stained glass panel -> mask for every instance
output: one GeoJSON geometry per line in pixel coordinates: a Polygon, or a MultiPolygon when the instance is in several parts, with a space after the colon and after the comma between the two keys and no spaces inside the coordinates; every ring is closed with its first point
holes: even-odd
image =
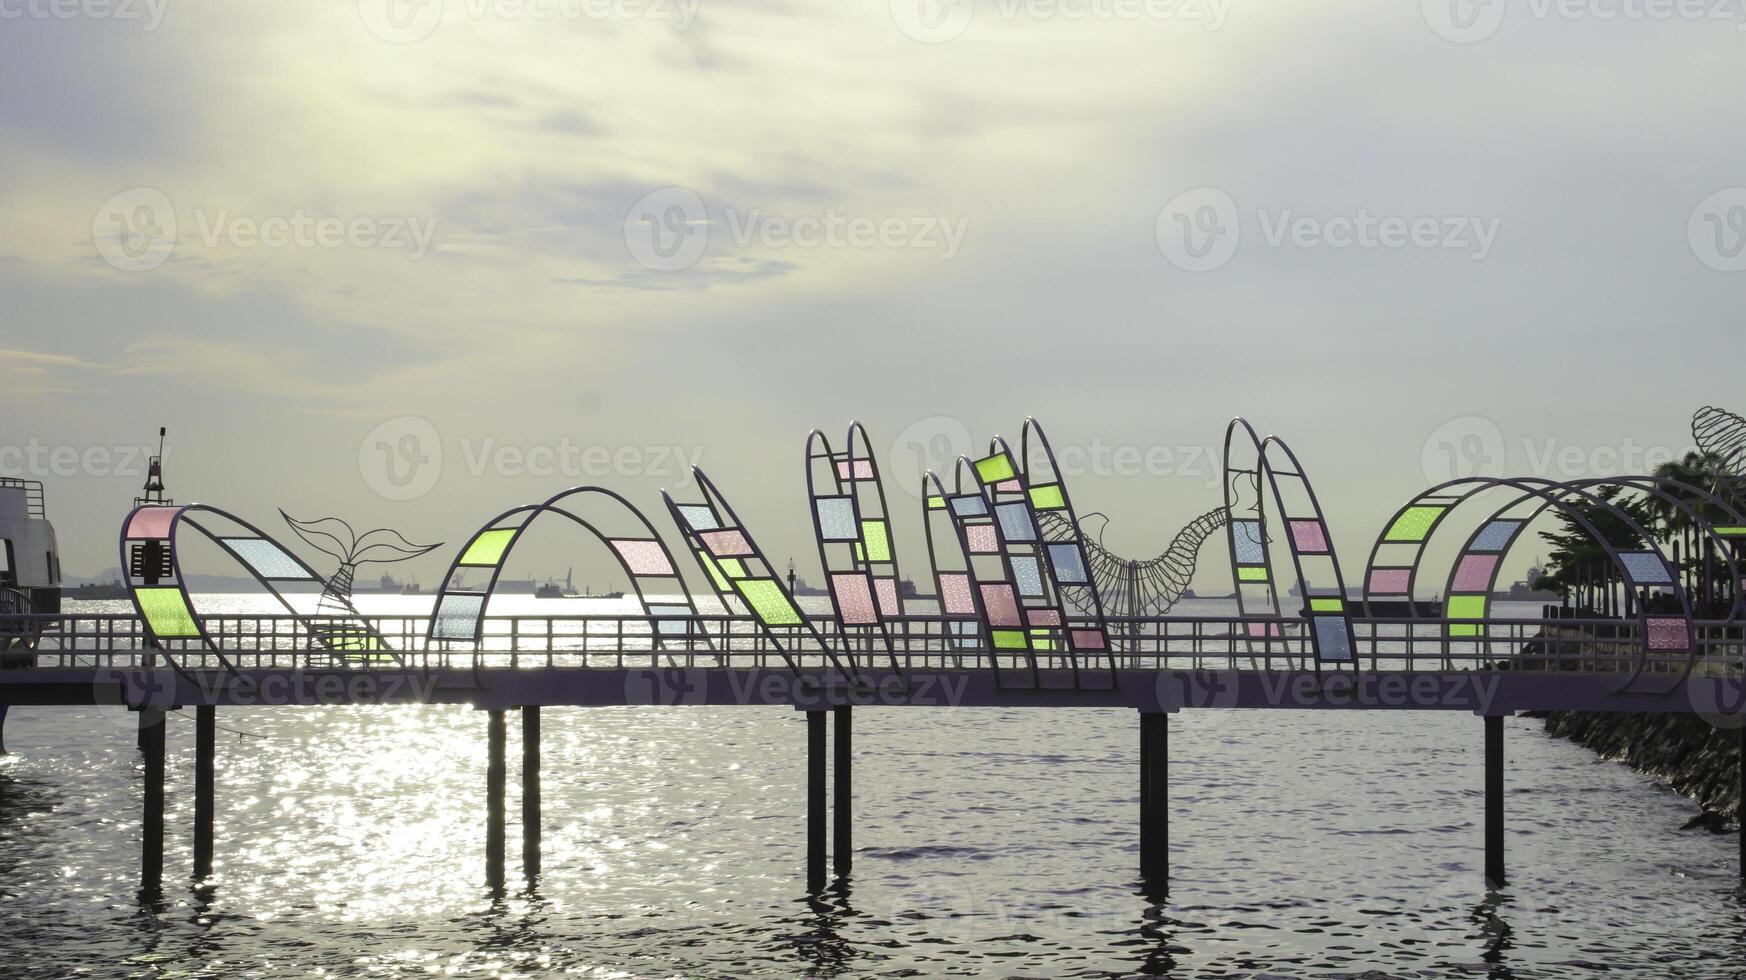
{"type": "Polygon", "coordinates": [[[845,625],[871,625],[879,622],[871,587],[867,576],[862,573],[833,573],[830,578],[832,591],[840,621],[845,625]]]}
{"type": "Polygon", "coordinates": [[[160,639],[178,639],[197,638],[203,635],[180,589],[171,587],[137,588],[134,592],[144,618],[153,635],[160,639]]]}
{"type": "Polygon", "coordinates": [[[1498,552],[1508,546],[1523,522],[1515,520],[1494,520],[1483,527],[1474,538],[1469,551],[1480,552],[1498,552]]]}
{"type": "Polygon", "coordinates": [[[1660,651],[1684,651],[1690,648],[1690,634],[1687,623],[1684,619],[1672,618],[1648,618],[1647,623],[1649,649],[1660,651]]]}
{"type": "Polygon", "coordinates": [[[1088,584],[1089,580],[1078,544],[1068,543],[1047,544],[1048,555],[1057,582],[1064,584],[1088,584]]]}
{"type": "Polygon", "coordinates": [[[717,557],[742,556],[751,556],[755,553],[742,531],[735,529],[701,532],[699,538],[712,555],[717,557]]]}
{"type": "Polygon", "coordinates": [[[1351,638],[1347,621],[1342,616],[1317,616],[1313,621],[1317,644],[1318,659],[1331,662],[1350,661],[1353,657],[1351,638]]]}
{"type": "Polygon", "coordinates": [[[1095,629],[1069,631],[1074,650],[1089,651],[1100,651],[1107,649],[1107,639],[1103,631],[1095,629]]]}
{"type": "Polygon", "coordinates": [[[1672,580],[1669,570],[1660,556],[1653,552],[1640,551],[1638,552],[1622,552],[1618,556],[1632,582],[1641,585],[1671,584],[1672,580]]]}
{"type": "Polygon", "coordinates": [[[896,580],[890,577],[878,577],[874,579],[875,590],[881,612],[886,616],[898,616],[903,615],[896,580]]]}
{"type": "Polygon", "coordinates": [[[272,541],[262,538],[222,538],[223,542],[264,579],[275,580],[314,580],[312,576],[290,555],[272,541]]]}
{"type": "Polygon", "coordinates": [[[971,591],[969,575],[961,573],[940,573],[938,577],[943,613],[959,615],[975,613],[975,609],[971,591]]]}
{"type": "Polygon", "coordinates": [[[680,504],[675,507],[681,516],[691,528],[696,531],[714,530],[720,527],[712,508],[706,505],[696,505],[680,504]]]}
{"type": "Polygon", "coordinates": [[[1015,582],[1019,595],[1027,597],[1039,597],[1045,595],[1040,564],[1035,556],[1012,556],[1011,563],[1015,582]]]}
{"type": "Polygon", "coordinates": [[[990,554],[998,552],[998,539],[994,526],[990,524],[968,525],[965,530],[968,549],[971,553],[982,554],[990,554]]]}
{"type": "Polygon", "coordinates": [[[1246,582],[1264,583],[1268,581],[1268,568],[1261,566],[1250,566],[1237,568],[1237,576],[1239,581],[1246,582]]]}
{"type": "Polygon", "coordinates": [[[1292,519],[1289,523],[1290,531],[1298,551],[1305,554],[1323,554],[1329,551],[1325,529],[1319,520],[1292,519]]]}
{"type": "Polygon", "coordinates": [[[762,578],[734,580],[734,586],[766,627],[800,625],[802,618],[774,579],[762,578]]]}
{"type": "Polygon", "coordinates": [[[1019,610],[1012,586],[1004,583],[983,584],[980,588],[985,613],[991,626],[1021,626],[1019,610]]]}
{"type": "Polygon", "coordinates": [[[1371,571],[1369,579],[1369,592],[1378,595],[1407,595],[1410,588],[1411,568],[1378,568],[1371,571]]]}
{"type": "Polygon", "coordinates": [[[1016,473],[1010,456],[1004,451],[976,461],[975,467],[980,478],[986,484],[998,483],[1013,478],[1016,473]]]}
{"type": "Polygon", "coordinates": [[[852,497],[819,497],[815,501],[821,537],[829,541],[858,541],[856,508],[852,497]]]}
{"type": "Polygon", "coordinates": [[[1265,565],[1266,555],[1261,536],[1261,522],[1254,520],[1237,520],[1231,522],[1232,534],[1235,543],[1236,559],[1239,564],[1250,565],[1265,565]]]}
{"type": "Polygon", "coordinates": [[[865,553],[865,560],[873,562],[889,562],[892,558],[886,523],[882,520],[869,519],[861,522],[865,553]]]}
{"type": "Polygon", "coordinates": [[[1453,580],[1452,591],[1465,592],[1490,592],[1492,585],[1492,577],[1501,556],[1496,554],[1469,554],[1462,557],[1453,580]]]}
{"type": "Polygon", "coordinates": [[[956,496],[951,499],[951,506],[954,514],[960,517],[973,517],[987,514],[987,502],[982,496],[974,494],[956,496]]]}
{"type": "Polygon", "coordinates": [[[518,531],[515,527],[481,531],[468,546],[458,564],[476,567],[486,567],[498,565],[518,531]]]}
{"type": "Polygon", "coordinates": [[[1023,630],[992,630],[992,638],[996,649],[1013,649],[1022,650],[1028,647],[1026,636],[1023,630]]]}
{"type": "Polygon", "coordinates": [[[1025,543],[1036,541],[1036,533],[1028,506],[1021,502],[998,504],[995,509],[1003,534],[1009,542],[1025,543]]]}
{"type": "Polygon", "coordinates": [[[182,509],[177,507],[144,507],[135,511],[129,520],[125,537],[131,539],[159,539],[168,537],[173,519],[182,509]]]}
{"type": "Polygon", "coordinates": [[[485,596],[476,594],[446,594],[441,597],[436,611],[435,638],[442,640],[471,640],[475,638],[484,606],[485,596]]]}
{"type": "Polygon", "coordinates": [[[1423,541],[1437,522],[1447,509],[1443,506],[1425,505],[1415,505],[1407,508],[1395,519],[1385,534],[1385,541],[1409,543],[1423,541]]]}
{"type": "Polygon", "coordinates": [[[1062,488],[1059,484],[1046,484],[1030,488],[1029,496],[1032,506],[1039,510],[1063,509],[1066,505],[1062,488]]]}
{"type": "Polygon", "coordinates": [[[647,539],[613,539],[609,543],[620,555],[631,574],[670,576],[675,572],[659,541],[647,539]]]}

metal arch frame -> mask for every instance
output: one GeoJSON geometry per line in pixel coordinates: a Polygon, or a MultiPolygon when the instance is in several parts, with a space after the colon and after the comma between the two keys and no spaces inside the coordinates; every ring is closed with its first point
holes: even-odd
{"type": "MultiPolygon", "coordinates": [[[[997,688],[1007,689],[1006,678],[999,667],[1002,653],[1015,658],[1022,655],[1030,673],[1033,690],[1041,687],[1040,670],[1030,638],[1029,625],[1019,601],[1016,580],[1005,538],[984,485],[971,460],[961,454],[954,463],[954,492],[944,497],[945,509],[953,525],[963,553],[985,639],[985,646],[994,669],[997,688]],[[997,629],[992,622],[983,593],[986,586],[1003,586],[1011,590],[1020,621],[1017,627],[1003,625],[997,629]],[[967,539],[971,518],[987,522],[994,535],[995,550],[991,553],[972,550],[967,539]],[[984,508],[981,515],[959,515],[953,499],[966,497],[979,500],[984,508]],[[1001,578],[988,580],[977,569],[978,557],[998,559],[1001,578]],[[997,633],[1019,633],[1024,644],[1020,647],[1000,647],[997,642],[997,633]],[[974,482],[974,489],[966,489],[964,479],[966,469],[974,482]]],[[[940,485],[937,475],[930,470],[927,475],[936,485],[940,485]]]]}
{"type": "Polygon", "coordinates": [[[485,611],[508,558],[535,520],[547,513],[558,514],[587,531],[603,545],[629,579],[643,615],[653,616],[641,578],[673,578],[679,589],[680,602],[662,603],[687,607],[689,614],[685,636],[662,635],[659,622],[651,622],[651,649],[667,649],[670,642],[681,639],[692,650],[700,638],[706,650],[712,649],[707,636],[693,631],[698,610],[665,540],[645,515],[617,491],[594,485],[585,485],[565,489],[538,503],[522,505],[502,512],[471,534],[456,552],[443,579],[426,633],[426,643],[483,643],[485,611]],[[627,561],[611,543],[614,539],[600,530],[594,523],[567,508],[565,501],[585,495],[598,495],[616,504],[636,519],[660,547],[672,574],[640,576],[632,572],[627,561]],[[471,637],[438,636],[445,600],[456,595],[480,596],[480,605],[471,637]],[[478,539],[494,529],[514,531],[497,561],[490,566],[462,565],[462,559],[478,539]],[[458,573],[489,567],[489,575],[481,591],[455,589],[458,573]],[[518,523],[507,527],[499,526],[511,518],[526,514],[518,523]]]}
{"type": "MultiPolygon", "coordinates": [[[[1054,645],[1041,647],[1047,653],[1059,653],[1067,658],[1075,690],[1084,687],[1077,649],[1073,649],[1065,604],[1060,588],[1046,555],[1046,539],[1037,520],[1020,459],[1001,435],[993,435],[989,443],[989,454],[970,462],[970,469],[980,492],[990,509],[989,515],[995,526],[997,544],[1004,558],[1008,577],[1021,618],[1027,649],[1036,652],[1038,639],[1054,645]],[[999,517],[999,507],[1014,505],[1023,506],[1031,532],[1030,542],[1010,540],[999,517]],[[1036,563],[1041,595],[1027,597],[1018,591],[1015,559],[1028,558],[1036,563]],[[1004,455],[1013,474],[1006,479],[990,483],[982,478],[978,464],[1004,455]],[[1031,610],[1052,612],[1056,625],[1033,626],[1030,619],[1031,610]],[[1026,598],[1041,601],[1035,605],[1027,605],[1026,598]]],[[[1100,622],[1097,631],[1102,638],[1104,657],[1110,655],[1108,634],[1100,622]]],[[[1110,684],[1114,685],[1113,662],[1108,672],[1110,684]]]]}
{"type": "MultiPolygon", "coordinates": [[[[183,505],[140,505],[130,510],[121,527],[117,546],[122,577],[146,638],[180,674],[183,669],[161,644],[167,640],[198,640],[231,674],[241,674],[212,638],[195,606],[182,569],[178,532],[185,525],[193,528],[237,563],[316,639],[320,635],[313,618],[296,609],[274,583],[279,582],[307,581],[318,586],[325,585],[322,577],[294,552],[250,522],[214,506],[196,502],[183,505]],[[139,588],[166,588],[135,582],[129,559],[129,542],[164,541],[170,550],[171,569],[175,588],[197,631],[196,637],[158,637],[138,595],[139,588]],[[271,579],[263,575],[222,536],[195,518],[202,513],[215,515],[264,540],[302,569],[307,579],[271,579]],[[129,531],[139,512],[164,509],[172,512],[162,538],[129,537],[129,531]]],[[[374,646],[361,651],[331,650],[342,656],[348,653],[388,654],[403,667],[406,662],[348,600],[344,610],[357,618],[365,632],[356,639],[368,639],[374,646]]]]}
{"type": "MultiPolygon", "coordinates": [[[[922,476],[922,520],[931,570],[946,634],[944,638],[946,648],[954,652],[986,648],[992,653],[988,635],[989,627],[966,536],[962,526],[951,509],[950,500],[937,474],[927,469],[922,476]],[[961,575],[966,579],[972,607],[970,624],[981,627],[982,633],[967,636],[953,628],[966,621],[951,618],[964,614],[948,612],[945,607],[945,587],[941,577],[948,574],[961,575]],[[962,571],[943,568],[935,542],[935,511],[943,511],[947,524],[952,530],[962,571]],[[932,505],[934,500],[940,500],[939,506],[932,505]],[[929,492],[930,483],[934,493],[929,492]]],[[[1001,685],[998,659],[992,658],[997,686],[1001,685]]]]}
{"type": "MultiPolygon", "coordinates": [[[[1228,515],[1227,530],[1233,583],[1238,596],[1240,612],[1245,618],[1249,615],[1237,558],[1236,538],[1238,519],[1233,494],[1233,476],[1242,475],[1254,476],[1256,496],[1254,511],[1258,524],[1269,604],[1273,615],[1282,619],[1277,579],[1270,554],[1265,502],[1267,494],[1260,486],[1260,476],[1265,473],[1274,504],[1286,526],[1285,538],[1304,605],[1303,618],[1317,673],[1324,664],[1349,664],[1356,670],[1358,661],[1348,595],[1334,540],[1314,488],[1295,452],[1279,437],[1272,435],[1260,439],[1245,418],[1237,417],[1226,426],[1224,488],[1228,515]],[[1295,519],[1288,511],[1280,483],[1281,475],[1297,480],[1328,550],[1309,554],[1315,557],[1325,558],[1332,571],[1339,611],[1315,610],[1314,599],[1331,597],[1312,595],[1312,585],[1304,570],[1304,554],[1290,525],[1295,519]],[[1324,657],[1319,621],[1338,619],[1347,646],[1348,656],[1342,660],[1324,657]],[[1231,456],[1232,439],[1239,426],[1249,435],[1257,456],[1254,470],[1233,468],[1231,456]],[[1283,474],[1269,454],[1274,451],[1284,453],[1292,469],[1283,474]]],[[[1264,650],[1272,641],[1271,629],[1262,637],[1264,650]]],[[[1253,636],[1248,639],[1253,650],[1253,636]]]]}
{"type": "MultiPolygon", "coordinates": [[[[1515,546],[1523,530],[1552,506],[1577,523],[1604,552],[1627,584],[1637,584],[1617,550],[1570,499],[1578,498],[1601,509],[1625,523],[1671,573],[1674,568],[1651,534],[1624,510],[1590,492],[1588,488],[1611,484],[1628,485],[1631,477],[1562,482],[1536,478],[1515,478],[1475,476],[1454,479],[1420,492],[1397,510],[1379,534],[1366,569],[1365,602],[1371,601],[1370,583],[1382,545],[1416,544],[1408,582],[1409,608],[1417,619],[1411,589],[1430,543],[1451,513],[1486,490],[1502,488],[1519,491],[1520,495],[1494,511],[1467,536],[1448,572],[1445,596],[1446,603],[1462,560],[1471,552],[1471,544],[1486,527],[1503,518],[1503,514],[1537,498],[1541,502],[1526,518],[1507,518],[1518,522],[1505,543],[1495,552],[1499,557],[1492,570],[1484,593],[1489,603],[1504,556],[1515,546]],[[1441,508],[1418,541],[1387,541],[1387,536],[1402,516],[1414,506],[1435,506],[1441,508]],[[1461,486],[1468,489],[1454,496],[1445,492],[1461,486]]],[[[1680,602],[1685,634],[1686,669],[1669,688],[1651,693],[1669,694],[1681,687],[1695,666],[1697,651],[1693,629],[1693,616],[1689,597],[1673,573],[1667,585],[1680,602]]],[[[1627,692],[1642,674],[1652,653],[1649,615],[1643,603],[1638,603],[1638,620],[1642,634],[1637,660],[1629,676],[1612,694],[1627,692]]],[[[1474,620],[1475,627],[1485,628],[1490,618],[1474,620]]]]}
{"type": "Polygon", "coordinates": [[[1026,416],[1021,429],[1020,454],[1017,459],[1019,477],[1045,566],[1055,585],[1057,602],[1066,623],[1066,602],[1083,609],[1083,604],[1070,597],[1066,589],[1083,590],[1090,594],[1095,627],[1103,636],[1103,655],[1109,662],[1111,684],[1115,680],[1114,657],[1116,650],[1101,596],[1097,587],[1091,557],[1079,532],[1078,519],[1067,484],[1045,431],[1034,417],[1026,416]],[[1052,482],[1043,486],[1054,486],[1060,494],[1068,531],[1054,540],[1045,535],[1033,494],[1038,485],[1032,477],[1031,438],[1033,432],[1042,452],[1041,460],[1046,462],[1052,482]],[[1071,542],[1077,553],[1086,578],[1084,583],[1062,583],[1055,569],[1051,547],[1071,542]]]}
{"type": "Polygon", "coordinates": [[[826,588],[839,629],[847,642],[851,635],[866,636],[876,629],[895,672],[902,677],[889,619],[904,615],[895,531],[876,459],[870,451],[858,458],[855,453],[858,431],[863,449],[870,440],[858,420],[849,423],[844,453],[836,453],[825,434],[817,428],[809,432],[806,442],[805,466],[810,515],[826,588]],[[874,622],[850,624],[844,620],[836,582],[836,575],[859,575],[865,583],[872,601],[874,622]],[[853,541],[826,539],[818,506],[821,497],[849,499],[858,537],[853,541]],[[867,548],[864,520],[874,519],[884,523],[888,559],[875,563],[867,548]],[[861,504],[861,484],[873,482],[878,512],[875,518],[867,518],[861,504]],[[828,462],[835,494],[823,495],[818,491],[816,463],[828,462]],[[834,569],[830,554],[832,544],[848,546],[851,567],[845,571],[834,569]],[[895,612],[887,612],[877,586],[881,577],[890,579],[895,612]],[[863,480],[855,475],[855,464],[865,461],[871,476],[863,480]],[[872,569],[875,564],[890,565],[890,576],[877,576],[872,569]],[[842,473],[845,463],[850,470],[846,479],[842,473]],[[815,452],[815,446],[822,446],[823,454],[815,452]]]}
{"type": "MultiPolygon", "coordinates": [[[[1222,486],[1227,517],[1226,526],[1228,560],[1240,619],[1252,616],[1250,590],[1259,585],[1264,587],[1266,607],[1262,612],[1276,620],[1282,618],[1277,586],[1269,545],[1270,540],[1265,502],[1266,492],[1261,485],[1261,473],[1265,463],[1262,453],[1262,439],[1247,420],[1239,416],[1227,423],[1224,444],[1222,486]],[[1262,582],[1245,581],[1241,576],[1237,536],[1239,524],[1255,524],[1264,578],[1262,582]],[[1255,458],[1254,469],[1237,468],[1234,464],[1232,451],[1234,438],[1239,428],[1248,435],[1255,458]],[[1254,494],[1253,508],[1239,511],[1234,481],[1239,477],[1247,477],[1254,494]],[[1239,515],[1253,512],[1253,519],[1239,515]]],[[[1265,625],[1260,637],[1262,654],[1267,655],[1276,636],[1284,638],[1275,625],[1265,625]]],[[[1255,654],[1256,638],[1251,625],[1245,623],[1244,640],[1251,657],[1255,654]]]]}
{"type": "Polygon", "coordinates": [[[799,673],[799,666],[783,640],[743,595],[723,589],[705,562],[705,557],[716,560],[700,536],[718,529],[739,531],[751,551],[750,555],[733,557],[756,560],[766,573],[762,576],[749,575],[745,578],[769,579],[800,620],[793,628],[803,629],[817,643],[822,654],[831,665],[854,681],[862,682],[861,670],[851,650],[845,653],[848,666],[797,603],[751,534],[725,498],[700,468],[693,466],[691,472],[703,496],[703,504],[715,517],[718,528],[699,531],[681,514],[680,506],[666,489],[660,491],[671,519],[724,609],[732,613],[735,601],[744,606],[762,633],[776,648],[792,672],[799,673]],[[720,519],[724,512],[730,523],[723,524],[720,519]]]}

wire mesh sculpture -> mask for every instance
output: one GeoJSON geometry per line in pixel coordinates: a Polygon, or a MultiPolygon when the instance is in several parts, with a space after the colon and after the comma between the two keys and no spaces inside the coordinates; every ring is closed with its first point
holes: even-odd
{"type": "Polygon", "coordinates": [[[337,560],[338,566],[333,576],[326,580],[318,606],[319,611],[339,612],[350,609],[357,565],[368,563],[394,563],[422,556],[441,546],[442,542],[429,545],[414,545],[397,531],[389,528],[376,528],[358,535],[348,522],[334,516],[304,522],[293,518],[281,508],[280,515],[296,534],[311,546],[337,560]]]}
{"type": "MultiPolygon", "coordinates": [[[[1196,571],[1199,552],[1206,540],[1228,523],[1229,511],[1223,505],[1198,516],[1179,531],[1165,551],[1152,559],[1135,560],[1121,556],[1102,544],[1102,534],[1108,525],[1108,517],[1100,512],[1089,513],[1079,520],[1079,538],[1088,556],[1091,575],[1107,615],[1122,617],[1149,617],[1166,615],[1186,594],[1196,571]],[[1104,521],[1095,536],[1088,534],[1085,524],[1095,518],[1104,521]]],[[[1047,512],[1038,515],[1045,537],[1052,542],[1066,540],[1073,525],[1066,514],[1047,512]]],[[[1083,597],[1071,596],[1068,601],[1081,612],[1088,611],[1089,604],[1083,597]]]]}
{"type": "Polygon", "coordinates": [[[1719,476],[1715,490],[1723,496],[1736,501],[1746,499],[1746,418],[1716,407],[1706,406],[1694,413],[1691,425],[1693,437],[1700,451],[1716,460],[1723,473],[1719,476]]]}

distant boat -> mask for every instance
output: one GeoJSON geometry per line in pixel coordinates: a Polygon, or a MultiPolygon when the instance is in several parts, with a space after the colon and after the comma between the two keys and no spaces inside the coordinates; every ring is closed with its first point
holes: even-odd
{"type": "Polygon", "coordinates": [[[554,580],[550,578],[536,589],[534,594],[536,598],[549,599],[579,597],[573,586],[573,567],[567,571],[565,583],[561,588],[554,580]]]}

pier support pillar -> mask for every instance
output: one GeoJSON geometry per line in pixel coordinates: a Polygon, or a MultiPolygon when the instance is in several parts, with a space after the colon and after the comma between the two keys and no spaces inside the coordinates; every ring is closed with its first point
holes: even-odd
{"type": "Polygon", "coordinates": [[[833,708],[835,727],[834,737],[833,808],[834,831],[832,849],[833,873],[839,877],[848,877],[852,868],[852,706],[842,705],[833,708]]]}
{"type": "Polygon", "coordinates": [[[138,742],[144,758],[141,887],[142,897],[155,898],[161,893],[163,862],[166,764],[165,749],[165,713],[162,709],[142,708],[138,713],[138,742]]]}
{"type": "Polygon", "coordinates": [[[491,708],[488,712],[488,756],[486,778],[487,827],[486,836],[487,883],[492,890],[501,890],[504,884],[505,828],[505,788],[506,776],[505,753],[506,734],[504,710],[491,708]]]}
{"type": "Polygon", "coordinates": [[[1167,772],[1168,768],[1168,715],[1160,712],[1141,712],[1141,872],[1148,889],[1162,894],[1169,890],[1169,828],[1167,772]]]}
{"type": "Polygon", "coordinates": [[[1738,815],[1741,828],[1739,841],[1740,861],[1740,877],[1746,881],[1746,727],[1742,727],[1739,734],[1740,742],[1739,749],[1740,803],[1738,815]]]}
{"type": "Polygon", "coordinates": [[[1501,887],[1506,883],[1504,837],[1504,733],[1502,716],[1489,715],[1484,717],[1485,734],[1484,743],[1484,779],[1485,813],[1484,823],[1485,877],[1491,887],[1501,887]]]}
{"type": "Polygon", "coordinates": [[[523,865],[525,877],[531,882],[540,875],[541,842],[541,760],[540,707],[525,705],[522,709],[522,780],[523,865]]]}
{"type": "Polygon", "coordinates": [[[823,891],[826,881],[826,720],[824,710],[807,710],[805,714],[807,719],[808,765],[807,788],[807,887],[809,892],[823,891]]]}
{"type": "Polygon", "coordinates": [[[194,872],[195,879],[205,879],[212,874],[214,850],[215,800],[215,762],[216,734],[215,705],[196,706],[194,872]]]}

